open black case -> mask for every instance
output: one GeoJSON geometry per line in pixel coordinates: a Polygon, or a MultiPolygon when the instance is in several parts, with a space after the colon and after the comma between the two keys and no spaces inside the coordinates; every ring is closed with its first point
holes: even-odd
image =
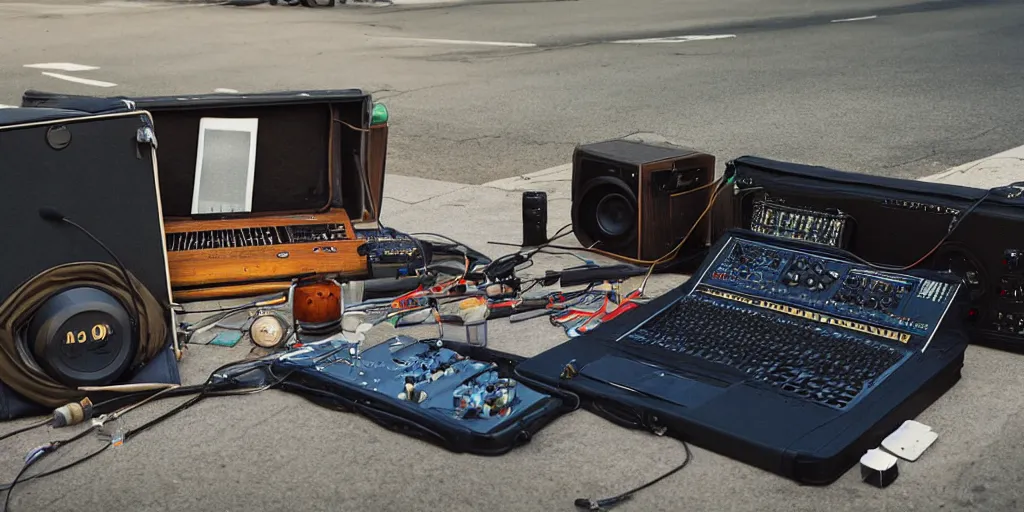
{"type": "MultiPolygon", "coordinates": [[[[162,351],[140,366],[129,366],[113,384],[146,383],[181,383],[177,366],[174,316],[170,307],[171,297],[152,135],[152,119],[146,111],[97,115],[68,109],[24,108],[0,110],[0,214],[4,220],[0,230],[6,243],[0,280],[0,302],[5,302],[28,281],[49,270],[73,263],[98,262],[116,266],[118,258],[128,272],[135,276],[162,307],[168,333],[162,351]],[[44,218],[46,210],[81,225],[100,241],[102,245],[65,222],[44,218]],[[117,256],[113,259],[103,245],[117,256]]],[[[54,408],[32,402],[0,382],[0,421],[48,413],[54,408]]],[[[78,351],[67,347],[62,337],[60,344],[71,366],[82,372],[94,369],[78,351]]],[[[1,357],[28,361],[33,355],[20,349],[15,353],[4,350],[1,357]]],[[[97,402],[104,397],[90,392],[89,398],[97,402]]],[[[104,345],[93,345],[86,349],[107,350],[104,345]]],[[[133,310],[133,304],[122,304],[125,310],[133,310]]],[[[11,303],[12,310],[2,312],[5,316],[19,306],[11,303]]]]}
{"type": "Polygon", "coordinates": [[[76,109],[95,113],[145,111],[151,114],[158,143],[160,197],[165,226],[172,291],[177,302],[251,296],[285,291],[294,277],[314,274],[361,280],[369,275],[367,256],[360,250],[366,243],[354,233],[358,224],[377,221],[382,201],[387,127],[373,121],[372,95],[360,89],[301,90],[239,94],[185,94],[173,96],[103,97],[64,95],[31,90],[23,93],[22,106],[76,109]]]}
{"type": "Polygon", "coordinates": [[[253,215],[320,212],[332,209],[344,209],[353,222],[377,220],[383,183],[383,154],[370,156],[372,103],[371,94],[359,89],[303,90],[241,94],[192,94],[168,96],[125,96],[99,97],[62,94],[33,90],[23,92],[22,106],[67,109],[96,113],[144,110],[151,113],[159,140],[161,200],[167,220],[191,217],[197,138],[201,119],[213,117],[236,118],[259,118],[260,124],[252,210],[253,215]],[[382,175],[370,176],[371,170],[382,175]]]}
{"type": "MultiPolygon", "coordinates": [[[[755,287],[729,288],[727,283],[747,283],[721,268],[738,243],[767,247],[778,254],[804,254],[859,273],[861,269],[849,253],[820,245],[776,238],[736,228],[723,234],[709,251],[709,256],[688,282],[620,316],[595,331],[570,340],[521,363],[516,371],[525,377],[578,394],[587,408],[619,425],[658,430],[726,456],[808,485],[829,485],[855,464],[867,449],[874,448],[905,420],[914,418],[960,380],[967,340],[961,323],[962,293],[953,275],[931,271],[914,271],[898,275],[918,282],[913,289],[943,289],[950,308],[935,310],[934,335],[918,349],[923,337],[912,340],[901,361],[846,405],[831,405],[760,377],[757,370],[744,371],[721,363],[737,357],[728,346],[748,342],[737,333],[748,316],[741,311],[755,307],[771,311],[779,321],[794,314],[810,328],[823,322],[846,326],[827,306],[813,307],[777,298],[755,287]],[[699,310],[712,325],[699,332],[683,330],[688,319],[671,308],[679,302],[696,300],[715,301],[729,306],[699,310]],[[685,340],[669,349],[658,348],[661,341],[635,342],[656,332],[668,339],[685,340]],[[707,332],[708,344],[697,344],[699,353],[679,348],[707,332]],[[660,318],[679,320],[660,328],[660,318]]],[[[747,351],[744,361],[761,361],[795,369],[793,383],[814,372],[797,371],[808,366],[791,366],[786,347],[802,340],[783,337],[757,344],[760,351],[747,351]]],[[[808,352],[803,353],[814,360],[841,360],[848,357],[836,352],[808,352]]],[[[853,321],[852,328],[871,330],[853,321]]]]}
{"type": "Polygon", "coordinates": [[[820,239],[822,243],[843,249],[873,263],[902,267],[917,263],[914,268],[950,271],[964,280],[969,304],[962,316],[972,343],[1015,352],[1024,353],[1024,182],[1011,184],[989,190],[917,180],[902,179],[841,171],[824,167],[745,156],[727,163],[726,177],[733,180],[734,193],[719,205],[720,219],[719,230],[732,226],[788,238],[820,239]],[[820,237],[812,226],[813,222],[839,222],[838,237],[820,237]]]}
{"type": "Polygon", "coordinates": [[[398,336],[360,352],[356,343],[327,340],[292,349],[276,359],[270,366],[273,375],[281,380],[280,389],[296,393],[324,406],[358,413],[385,427],[438,445],[452,452],[482,455],[501,455],[527,442],[546,425],[578,405],[576,396],[540,384],[520,382],[513,374],[520,357],[462,343],[437,340],[417,340],[407,336],[398,336]]]}

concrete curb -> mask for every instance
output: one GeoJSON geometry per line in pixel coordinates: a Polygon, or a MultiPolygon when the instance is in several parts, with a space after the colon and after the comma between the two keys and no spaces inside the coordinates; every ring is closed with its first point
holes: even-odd
{"type": "Polygon", "coordinates": [[[1018,181],[1024,180],[1024,145],[991,156],[952,168],[937,174],[920,178],[923,181],[943,183],[981,188],[990,188],[1009,184],[1018,181]]]}

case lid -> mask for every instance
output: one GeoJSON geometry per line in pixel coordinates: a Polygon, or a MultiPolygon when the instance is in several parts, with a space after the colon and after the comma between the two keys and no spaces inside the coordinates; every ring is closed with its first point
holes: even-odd
{"type": "Polygon", "coordinates": [[[146,112],[97,115],[73,112],[61,117],[62,110],[24,108],[19,110],[24,123],[9,123],[14,118],[4,111],[0,127],[0,212],[4,219],[2,233],[9,246],[4,252],[4,271],[0,277],[0,298],[6,297],[26,280],[47,269],[70,262],[89,261],[116,263],[101,246],[71,226],[42,218],[41,209],[51,209],[84,227],[111,250],[160,302],[170,302],[171,294],[161,214],[157,197],[156,160],[150,137],[152,121],[146,112]]]}
{"type": "Polygon", "coordinates": [[[61,108],[4,108],[0,110],[0,126],[10,126],[52,120],[60,120],[86,116],[91,114],[79,111],[61,108]]]}
{"type": "Polygon", "coordinates": [[[351,212],[362,210],[362,204],[344,204],[343,197],[357,203],[362,196],[359,177],[367,165],[363,131],[371,125],[372,97],[360,89],[336,90],[285,91],[250,94],[211,94],[126,97],[99,97],[57,94],[33,90],[25,91],[22,100],[23,106],[75,109],[95,113],[146,110],[152,114],[158,139],[159,175],[164,216],[169,219],[192,217],[202,124],[204,119],[257,119],[254,169],[251,174],[251,198],[249,214],[282,214],[323,211],[332,207],[344,207],[351,212]],[[342,196],[342,189],[350,189],[350,194],[342,196]]]}

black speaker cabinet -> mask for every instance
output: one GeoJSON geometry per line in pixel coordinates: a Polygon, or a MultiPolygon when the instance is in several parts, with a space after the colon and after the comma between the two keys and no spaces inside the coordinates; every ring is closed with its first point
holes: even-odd
{"type": "MultiPolygon", "coordinates": [[[[574,152],[572,188],[572,220],[575,235],[584,247],[591,247],[629,259],[651,261],[662,258],[672,250],[694,225],[708,206],[714,188],[706,186],[714,180],[715,156],[691,149],[660,143],[656,144],[619,139],[578,146],[574,152]]],[[[678,258],[692,257],[704,251],[709,241],[710,214],[707,214],[697,225],[679,253],[678,258]]]]}
{"type": "MultiPolygon", "coordinates": [[[[4,242],[0,287],[0,303],[38,274],[63,265],[81,262],[98,262],[116,266],[118,262],[91,237],[70,223],[78,224],[106,245],[159,303],[169,305],[171,298],[158,186],[152,122],[147,111],[96,116],[70,110],[25,108],[0,110],[0,233],[4,242]]],[[[66,375],[83,369],[75,367],[96,354],[77,356],[66,351],[88,346],[80,345],[88,335],[96,337],[96,329],[68,330],[66,345],[63,330],[55,328],[67,320],[65,312],[59,310],[42,323],[33,321],[32,331],[51,333],[47,337],[62,340],[56,350],[71,362],[66,375]]],[[[178,382],[178,376],[171,344],[174,340],[173,314],[166,308],[168,358],[160,369],[133,368],[118,381],[178,382]]],[[[106,304],[104,294],[77,292],[61,299],[68,303],[95,304],[89,313],[75,314],[75,318],[99,315],[105,308],[112,311],[110,324],[122,325],[116,304],[106,304]]],[[[0,383],[0,419],[18,417],[33,407],[0,383]]],[[[109,343],[88,344],[90,352],[110,352],[109,343]]],[[[104,364],[128,366],[121,359],[104,364]]],[[[121,304],[125,310],[134,311],[133,304],[121,304]]],[[[31,314],[38,319],[45,307],[31,314]]]]}

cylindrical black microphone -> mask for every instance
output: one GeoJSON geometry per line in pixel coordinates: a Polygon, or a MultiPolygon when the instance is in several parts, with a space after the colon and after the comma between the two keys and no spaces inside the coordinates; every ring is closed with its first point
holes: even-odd
{"type": "Polygon", "coordinates": [[[38,212],[41,218],[45,220],[59,222],[65,220],[66,217],[58,211],[52,208],[44,207],[40,208],[38,212]]]}
{"type": "Polygon", "coordinates": [[[522,246],[527,247],[535,247],[542,246],[549,242],[547,235],[547,196],[545,192],[541,191],[526,191],[522,194],[523,240],[522,246]]]}

